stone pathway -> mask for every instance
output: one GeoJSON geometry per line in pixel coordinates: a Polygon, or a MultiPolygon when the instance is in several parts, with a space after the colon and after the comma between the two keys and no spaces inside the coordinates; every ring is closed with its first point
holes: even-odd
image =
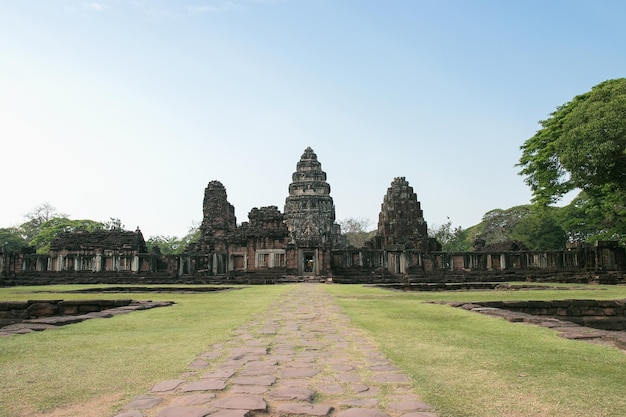
{"type": "Polygon", "coordinates": [[[412,390],[410,379],[383,356],[359,329],[355,328],[319,284],[299,284],[283,295],[269,310],[270,315],[260,316],[237,330],[234,338],[226,343],[213,346],[190,363],[188,372],[176,379],[159,382],[147,393],[132,400],[114,417],[230,417],[321,416],[344,417],[437,417],[431,406],[423,402],[412,390]]]}

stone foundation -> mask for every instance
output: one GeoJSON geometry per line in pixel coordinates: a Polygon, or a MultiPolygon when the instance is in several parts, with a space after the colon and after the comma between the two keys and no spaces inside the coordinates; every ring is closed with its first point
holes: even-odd
{"type": "Polygon", "coordinates": [[[555,300],[553,301],[505,301],[481,302],[477,304],[484,308],[494,308],[523,313],[535,316],[545,316],[567,321],[583,326],[597,329],[622,331],[626,330],[626,300],[555,300]]]}
{"type": "Polygon", "coordinates": [[[6,301],[0,302],[0,336],[8,336],[58,328],[60,326],[76,323],[95,318],[109,318],[116,315],[129,313],[135,311],[167,306],[174,304],[173,302],[136,301],[129,299],[107,300],[53,300],[6,301]]]}

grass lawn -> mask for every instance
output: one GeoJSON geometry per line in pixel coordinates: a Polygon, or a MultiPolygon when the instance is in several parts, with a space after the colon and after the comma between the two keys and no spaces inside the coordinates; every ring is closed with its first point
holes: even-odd
{"type": "MultiPolygon", "coordinates": [[[[626,287],[577,286],[577,290],[542,290],[493,292],[404,293],[351,285],[324,285],[324,289],[330,292],[356,325],[366,330],[381,349],[414,380],[416,392],[427,402],[435,406],[441,417],[626,416],[626,355],[620,350],[606,346],[562,339],[548,329],[506,321],[423,301],[478,301],[512,299],[537,300],[574,298],[617,299],[626,298],[626,287]]],[[[35,416],[60,407],[64,411],[53,416],[85,416],[84,410],[71,407],[82,403],[99,412],[88,416],[108,417],[135,396],[146,393],[155,382],[178,377],[195,357],[211,345],[230,339],[232,330],[267,310],[271,303],[291,285],[253,287],[220,293],[178,294],[171,293],[85,294],[32,293],[36,290],[56,291],[94,286],[0,288],[0,300],[126,298],[176,301],[176,306],[142,311],[106,319],[96,319],[50,331],[0,338],[0,417],[35,416]]]]}
{"type": "MultiPolygon", "coordinates": [[[[253,315],[266,310],[271,301],[288,288],[284,286],[266,286],[216,293],[190,294],[159,293],[105,294],[61,294],[27,293],[32,290],[62,290],[93,286],[56,286],[35,288],[19,287],[0,289],[0,300],[57,299],[107,299],[130,298],[141,300],[171,300],[177,302],[174,306],[141,311],[106,319],[97,319],[62,327],[57,330],[0,338],[0,417],[29,416],[74,404],[91,403],[90,413],[104,417],[111,416],[116,409],[137,395],[145,394],[155,382],[176,377],[186,370],[187,365],[210,345],[228,340],[231,330],[250,320],[253,315]],[[94,414],[93,408],[101,408],[101,414],[94,414]]],[[[84,416],[86,411],[80,408],[73,411],[67,410],[61,416],[84,416]]]]}
{"type": "Polygon", "coordinates": [[[384,353],[413,378],[416,390],[425,401],[435,406],[442,417],[566,416],[626,416],[626,354],[616,348],[560,338],[552,331],[537,326],[515,323],[441,305],[429,304],[423,301],[477,301],[510,299],[523,300],[544,300],[573,298],[626,299],[626,287],[603,287],[595,286],[568,291],[559,290],[488,292],[405,293],[353,286],[334,285],[327,288],[355,324],[368,331],[384,353]]]}

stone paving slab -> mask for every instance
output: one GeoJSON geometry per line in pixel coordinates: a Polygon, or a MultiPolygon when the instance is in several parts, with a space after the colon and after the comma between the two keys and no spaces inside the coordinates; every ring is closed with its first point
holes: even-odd
{"type": "Polygon", "coordinates": [[[233,332],[234,336],[229,342],[213,345],[190,363],[188,372],[175,378],[155,383],[149,393],[130,402],[115,417],[267,417],[300,416],[355,417],[437,417],[433,407],[422,401],[417,393],[412,392],[411,379],[380,353],[366,335],[354,326],[319,284],[298,284],[286,293],[268,310],[271,315],[260,315],[233,332]]]}

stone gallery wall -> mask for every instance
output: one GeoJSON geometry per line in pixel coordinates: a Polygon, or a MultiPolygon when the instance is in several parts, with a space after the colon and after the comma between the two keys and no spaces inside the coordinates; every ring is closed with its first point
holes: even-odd
{"type": "Polygon", "coordinates": [[[63,234],[51,244],[50,254],[3,253],[0,259],[0,285],[13,285],[30,282],[51,283],[55,282],[120,283],[136,280],[160,283],[164,280],[199,282],[259,283],[297,281],[301,277],[312,279],[333,278],[335,282],[377,283],[382,282],[451,282],[521,280],[545,280],[611,283],[623,282],[623,272],[626,268],[626,250],[613,242],[598,242],[594,245],[544,252],[513,250],[509,248],[486,248],[469,252],[443,253],[438,242],[427,235],[427,223],[416,194],[405,177],[395,177],[382,199],[376,236],[361,248],[350,247],[335,220],[335,208],[326,174],[313,149],[307,147],[295,167],[282,214],[277,206],[254,208],[248,213],[248,220],[238,225],[234,206],[229,203],[226,188],[220,181],[210,181],[204,191],[200,237],[180,255],[164,256],[158,253],[148,253],[141,232],[116,231],[78,232],[63,234]]]}

